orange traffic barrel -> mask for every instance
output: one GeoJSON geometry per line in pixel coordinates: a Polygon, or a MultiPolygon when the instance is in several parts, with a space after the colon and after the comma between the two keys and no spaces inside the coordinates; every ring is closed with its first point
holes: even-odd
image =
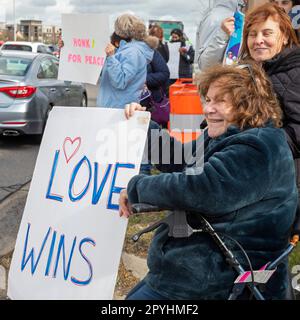
{"type": "Polygon", "coordinates": [[[178,79],[174,84],[170,86],[169,90],[170,110],[170,119],[168,124],[168,128],[171,136],[172,136],[183,143],[189,142],[198,138],[201,132],[200,129],[200,125],[204,119],[203,110],[199,93],[196,85],[192,83],[192,79],[178,79]]]}

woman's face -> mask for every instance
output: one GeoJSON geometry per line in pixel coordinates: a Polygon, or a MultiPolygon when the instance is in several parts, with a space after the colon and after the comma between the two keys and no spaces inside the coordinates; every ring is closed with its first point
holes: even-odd
{"type": "Polygon", "coordinates": [[[180,41],[180,36],[178,34],[174,33],[171,35],[171,38],[172,42],[176,42],[180,41]]]}
{"type": "Polygon", "coordinates": [[[290,13],[289,12],[292,8],[293,7],[293,3],[292,0],[280,0],[282,1],[274,0],[269,1],[272,3],[275,3],[280,7],[284,9],[286,13],[290,13]]]}
{"type": "Polygon", "coordinates": [[[204,112],[206,119],[208,127],[208,134],[212,139],[219,136],[226,132],[227,129],[230,124],[230,115],[232,111],[232,106],[229,100],[226,96],[220,100],[216,98],[219,93],[220,84],[212,83],[209,88],[206,97],[206,102],[204,106],[204,112]]]}
{"type": "Polygon", "coordinates": [[[271,59],[276,55],[281,52],[282,48],[287,42],[287,37],[283,35],[280,29],[278,22],[269,17],[266,21],[261,23],[255,24],[250,28],[247,40],[247,45],[251,56],[254,60],[258,62],[265,61],[271,59]]]}

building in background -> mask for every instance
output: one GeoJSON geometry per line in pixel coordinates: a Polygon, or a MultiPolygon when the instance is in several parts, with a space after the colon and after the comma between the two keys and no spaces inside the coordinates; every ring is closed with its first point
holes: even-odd
{"type": "Polygon", "coordinates": [[[43,40],[42,25],[42,21],[40,20],[21,20],[20,23],[20,31],[24,40],[26,41],[35,42],[42,42],[43,40]]]}
{"type": "Polygon", "coordinates": [[[56,26],[50,25],[43,25],[42,30],[43,42],[47,44],[57,44],[60,34],[60,28],[56,26]]]}

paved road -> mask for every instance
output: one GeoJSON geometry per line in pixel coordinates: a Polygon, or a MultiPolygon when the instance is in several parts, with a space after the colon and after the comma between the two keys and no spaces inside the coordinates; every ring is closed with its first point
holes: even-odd
{"type": "MultiPolygon", "coordinates": [[[[0,202],[10,194],[14,192],[31,179],[33,172],[39,148],[39,140],[32,136],[22,137],[0,137],[0,202]]],[[[95,106],[98,89],[99,87],[87,84],[88,98],[88,106],[91,107],[95,106]]]]}
{"type": "Polygon", "coordinates": [[[28,182],[31,178],[34,169],[35,163],[39,148],[39,142],[35,138],[31,137],[0,137],[0,201],[4,199],[4,198],[18,189],[24,184],[28,182]]]}

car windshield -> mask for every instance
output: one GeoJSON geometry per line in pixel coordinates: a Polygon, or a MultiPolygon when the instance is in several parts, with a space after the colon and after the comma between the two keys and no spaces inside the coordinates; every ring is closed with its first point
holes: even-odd
{"type": "Polygon", "coordinates": [[[24,76],[27,72],[33,60],[21,58],[15,57],[10,57],[0,56],[0,75],[19,76],[24,76]]]}
{"type": "Polygon", "coordinates": [[[32,52],[32,47],[27,45],[17,44],[4,44],[1,49],[4,50],[16,50],[27,51],[32,52]]]}

